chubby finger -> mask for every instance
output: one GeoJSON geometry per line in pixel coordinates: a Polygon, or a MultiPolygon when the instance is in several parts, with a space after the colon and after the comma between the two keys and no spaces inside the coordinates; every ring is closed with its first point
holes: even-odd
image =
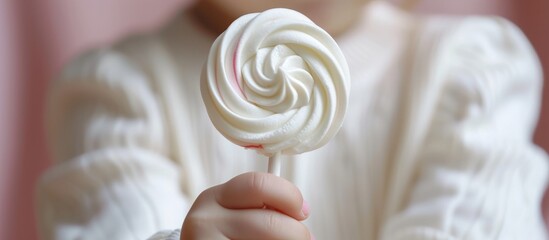
{"type": "Polygon", "coordinates": [[[260,208],[267,207],[281,212],[298,220],[305,220],[308,216],[308,208],[304,202],[302,195],[298,188],[293,184],[285,179],[267,173],[252,172],[242,174],[219,186],[215,191],[216,200],[222,206],[226,208],[233,209],[260,208]]]}
{"type": "Polygon", "coordinates": [[[230,221],[225,221],[223,225],[219,226],[220,231],[229,239],[284,239],[309,240],[313,238],[306,226],[301,222],[291,217],[276,211],[265,209],[242,209],[240,210],[231,210],[232,212],[226,216],[230,217],[230,221]]]}

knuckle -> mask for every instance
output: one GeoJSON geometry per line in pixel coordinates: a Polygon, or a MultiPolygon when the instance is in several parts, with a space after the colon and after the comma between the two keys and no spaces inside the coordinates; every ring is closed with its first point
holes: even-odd
{"type": "Polygon", "coordinates": [[[218,226],[226,221],[226,214],[218,209],[209,205],[205,205],[198,208],[192,208],[186,216],[182,226],[182,235],[183,233],[187,236],[195,236],[189,239],[203,239],[203,237],[197,237],[209,233],[213,233],[213,231],[219,231],[218,226]]]}
{"type": "Polygon", "coordinates": [[[189,213],[185,219],[182,228],[182,233],[189,238],[193,238],[198,235],[202,232],[207,230],[208,223],[209,221],[208,217],[204,214],[203,214],[195,212],[193,213],[189,213]]]}
{"type": "Polygon", "coordinates": [[[210,193],[213,197],[214,200],[216,204],[223,206],[223,199],[227,198],[226,197],[225,195],[226,193],[224,184],[220,184],[222,185],[218,185],[209,189],[210,193]]]}
{"type": "Polygon", "coordinates": [[[282,229],[278,228],[280,227],[280,220],[275,214],[271,213],[272,214],[267,214],[265,218],[265,225],[268,232],[276,232],[282,229]]]}
{"type": "Polygon", "coordinates": [[[253,173],[250,174],[250,178],[248,180],[248,186],[250,191],[258,195],[262,195],[262,194],[265,189],[266,181],[266,176],[262,174],[253,172],[253,173]]]}

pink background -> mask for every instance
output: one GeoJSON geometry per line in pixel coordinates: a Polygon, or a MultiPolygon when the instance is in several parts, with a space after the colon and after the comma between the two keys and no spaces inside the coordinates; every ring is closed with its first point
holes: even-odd
{"type": "MultiPolygon", "coordinates": [[[[39,176],[51,163],[47,150],[43,126],[43,110],[46,91],[49,81],[68,59],[88,48],[107,44],[131,32],[144,31],[160,25],[182,7],[186,6],[192,0],[170,0],[158,1],[136,0],[78,0],[32,0],[26,1],[0,0],[0,239],[37,239],[36,225],[34,214],[34,186],[39,176]]],[[[530,39],[540,55],[545,70],[549,75],[549,0],[477,0],[447,1],[425,0],[417,7],[417,11],[424,13],[477,14],[495,14],[508,17],[519,25],[530,39]]],[[[545,96],[542,114],[535,141],[547,150],[549,149],[549,97],[545,96]]],[[[544,92],[549,93],[547,84],[544,92]]]]}

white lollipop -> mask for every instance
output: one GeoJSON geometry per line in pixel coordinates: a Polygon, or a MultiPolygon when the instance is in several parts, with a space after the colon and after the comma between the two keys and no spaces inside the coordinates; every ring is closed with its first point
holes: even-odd
{"type": "Polygon", "coordinates": [[[228,139],[234,143],[247,148],[254,148],[260,153],[269,157],[269,172],[279,175],[280,163],[279,154],[297,154],[316,149],[327,143],[337,132],[341,126],[347,106],[350,87],[349,70],[344,56],[336,43],[329,34],[299,12],[287,9],[272,9],[264,12],[244,15],[231,24],[227,30],[216,39],[211,48],[202,76],[201,88],[202,96],[210,118],[216,128],[228,139]]]}

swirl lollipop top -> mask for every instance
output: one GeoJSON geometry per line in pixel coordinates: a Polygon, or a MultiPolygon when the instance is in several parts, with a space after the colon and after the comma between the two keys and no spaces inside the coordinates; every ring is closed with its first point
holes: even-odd
{"type": "Polygon", "coordinates": [[[341,126],[347,106],[350,84],[349,70],[344,56],[336,43],[329,34],[299,12],[287,9],[272,9],[264,12],[245,15],[233,22],[225,32],[218,37],[212,46],[202,75],[201,90],[208,114],[214,125],[225,137],[234,143],[247,148],[254,148],[261,154],[272,156],[276,153],[297,154],[316,149],[327,143],[337,132],[341,126]]]}

